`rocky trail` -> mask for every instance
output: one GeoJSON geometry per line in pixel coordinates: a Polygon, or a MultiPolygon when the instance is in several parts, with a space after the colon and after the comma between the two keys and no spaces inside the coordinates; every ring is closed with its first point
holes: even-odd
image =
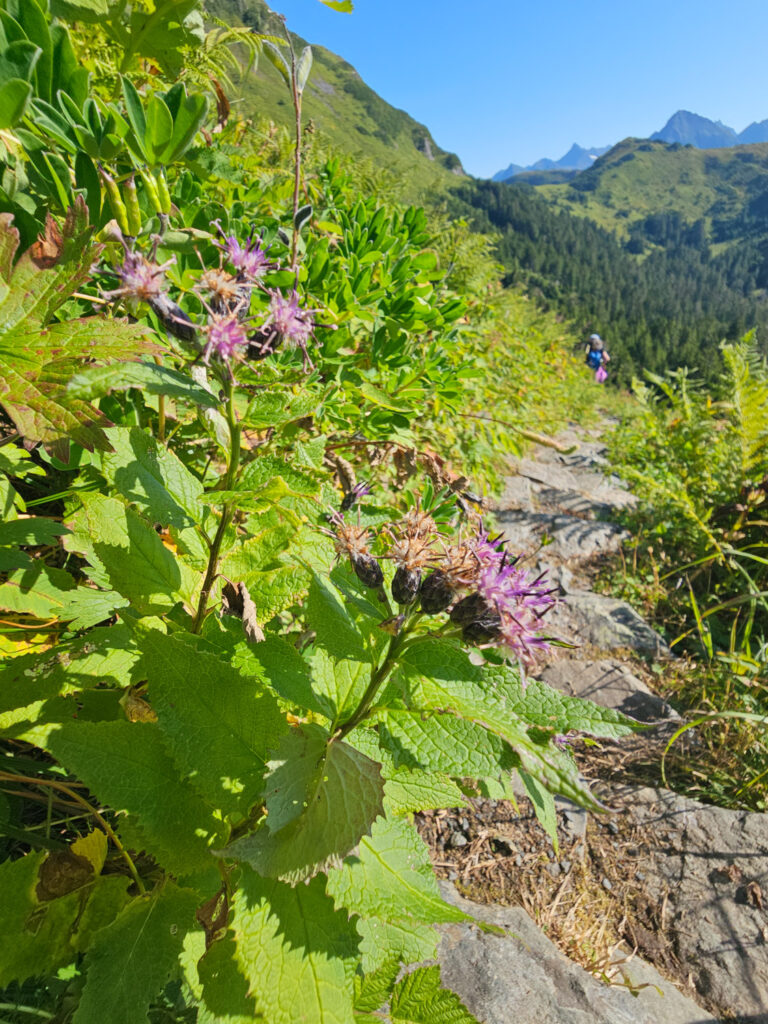
{"type": "Polygon", "coordinates": [[[616,551],[626,536],[612,519],[633,497],[608,471],[598,433],[574,426],[558,438],[562,451],[540,447],[517,461],[495,512],[513,550],[524,552],[559,585],[564,598],[551,617],[552,631],[576,646],[557,649],[536,674],[553,687],[619,710],[651,726],[646,732],[615,744],[576,745],[577,756],[597,795],[612,813],[594,815],[558,800],[558,852],[536,821],[530,801],[474,800],[463,809],[424,813],[418,817],[446,897],[495,930],[468,924],[445,926],[439,951],[444,981],[485,1024],[713,1024],[718,1021],[768,1024],[768,816],[705,805],[660,788],[637,785],[623,766],[639,754],[657,762],[680,717],[653,689],[648,664],[672,657],[662,638],[625,602],[597,593],[590,588],[590,568],[596,557],[616,551]]]}

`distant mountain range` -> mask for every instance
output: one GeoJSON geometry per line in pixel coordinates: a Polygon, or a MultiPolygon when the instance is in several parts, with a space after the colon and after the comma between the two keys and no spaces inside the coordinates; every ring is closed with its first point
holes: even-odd
{"type": "MultiPolygon", "coordinates": [[[[689,111],[679,110],[669,118],[663,128],[650,136],[650,140],[689,145],[703,149],[721,148],[766,142],[768,141],[768,120],[753,122],[740,133],[719,121],[714,121],[689,111]]],[[[541,171],[577,171],[584,170],[591,166],[597,158],[610,150],[611,146],[584,148],[575,143],[560,160],[542,159],[531,165],[525,166],[511,164],[493,176],[493,181],[504,181],[522,174],[541,171]]]]}

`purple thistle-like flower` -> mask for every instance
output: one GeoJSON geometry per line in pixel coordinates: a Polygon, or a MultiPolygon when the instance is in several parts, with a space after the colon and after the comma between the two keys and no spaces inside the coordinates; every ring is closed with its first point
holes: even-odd
{"type": "Polygon", "coordinates": [[[365,497],[372,493],[372,489],[368,483],[360,481],[353,486],[350,491],[345,494],[341,504],[341,511],[344,512],[352,508],[365,497]]]}
{"type": "Polygon", "coordinates": [[[307,350],[307,342],[313,332],[314,322],[311,312],[300,307],[297,293],[294,289],[289,298],[285,298],[279,291],[272,291],[268,315],[262,326],[262,333],[276,335],[288,344],[301,349],[304,357],[305,368],[312,365],[307,350]]]}
{"type": "Polygon", "coordinates": [[[252,236],[243,244],[233,235],[226,235],[217,220],[211,223],[216,226],[222,237],[223,241],[217,244],[233,267],[238,271],[241,277],[253,281],[261,277],[270,269],[277,265],[269,261],[266,250],[261,247],[261,240],[252,236]]]}
{"type": "Polygon", "coordinates": [[[475,544],[475,554],[480,564],[475,587],[490,609],[495,609],[500,618],[496,644],[529,663],[536,653],[547,649],[549,643],[540,634],[542,617],[556,604],[555,591],[543,575],[533,578],[531,573],[515,565],[504,551],[500,538],[492,539],[485,533],[480,533],[475,544]]]}
{"type": "Polygon", "coordinates": [[[226,316],[211,316],[207,329],[207,340],[202,360],[207,364],[212,353],[225,362],[229,362],[239,348],[248,345],[247,329],[234,313],[226,316]]]}
{"type": "Polygon", "coordinates": [[[264,325],[270,325],[279,333],[286,342],[305,349],[306,343],[311,334],[314,324],[313,318],[310,313],[300,308],[297,294],[295,289],[287,300],[280,292],[274,291],[271,296],[269,315],[264,325]]]}
{"type": "Polygon", "coordinates": [[[159,296],[163,291],[166,270],[175,263],[175,256],[160,265],[150,262],[138,253],[126,252],[123,264],[115,269],[121,283],[119,287],[105,294],[105,298],[110,300],[118,298],[131,298],[147,302],[159,296]]]}

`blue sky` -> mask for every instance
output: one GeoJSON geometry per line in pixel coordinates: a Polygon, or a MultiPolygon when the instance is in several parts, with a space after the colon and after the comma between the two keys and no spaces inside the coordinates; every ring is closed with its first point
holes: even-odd
{"type": "Polygon", "coordinates": [[[688,109],[742,130],[750,121],[768,119],[768,2],[761,0],[551,0],[548,4],[525,0],[356,0],[354,14],[331,12],[317,0],[272,0],[271,6],[287,16],[290,29],[344,56],[382,97],[428,126],[439,146],[459,154],[467,172],[486,177],[512,162],[528,164],[542,157],[560,158],[575,141],[584,146],[607,145],[629,135],[646,136],[660,128],[676,109],[688,109]]]}

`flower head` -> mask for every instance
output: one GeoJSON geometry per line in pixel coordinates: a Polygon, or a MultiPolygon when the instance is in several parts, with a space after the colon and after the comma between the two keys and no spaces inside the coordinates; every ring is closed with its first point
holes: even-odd
{"type": "Polygon", "coordinates": [[[508,557],[499,538],[492,539],[484,532],[476,539],[475,550],[479,565],[475,583],[476,590],[489,612],[495,613],[499,620],[497,628],[498,645],[529,663],[536,653],[547,648],[547,641],[540,633],[542,617],[556,604],[555,588],[551,587],[543,574],[534,578],[530,572],[516,566],[508,557]]]}
{"type": "Polygon", "coordinates": [[[105,294],[106,299],[131,298],[146,302],[160,295],[163,291],[166,270],[176,262],[174,257],[160,265],[151,262],[139,254],[130,251],[125,254],[123,264],[115,270],[121,282],[119,287],[105,294]]]}
{"type": "Polygon", "coordinates": [[[214,315],[210,319],[207,329],[207,339],[203,358],[206,364],[209,360],[212,353],[225,362],[229,362],[240,347],[247,346],[248,342],[247,329],[234,313],[224,316],[214,315]]]}
{"type": "Polygon", "coordinates": [[[344,512],[352,508],[365,497],[372,493],[372,489],[370,485],[363,481],[358,482],[345,494],[341,504],[341,511],[344,512]]]}
{"type": "Polygon", "coordinates": [[[311,312],[300,307],[295,289],[289,298],[285,298],[279,291],[272,291],[268,315],[260,330],[260,338],[264,339],[261,348],[268,354],[276,348],[280,341],[301,349],[303,354],[305,370],[312,367],[307,350],[307,342],[313,331],[314,321],[311,312]]]}
{"type": "Polygon", "coordinates": [[[226,258],[242,278],[254,281],[263,276],[268,270],[272,269],[277,265],[269,261],[266,249],[261,248],[261,240],[252,236],[243,244],[233,235],[225,235],[223,230],[218,220],[211,223],[216,226],[223,240],[217,244],[224,254],[226,258]]]}
{"type": "Polygon", "coordinates": [[[199,279],[197,287],[210,294],[212,306],[216,312],[222,312],[248,300],[248,289],[232,275],[220,268],[206,270],[199,279]],[[245,290],[245,296],[241,293],[245,290]]]}

